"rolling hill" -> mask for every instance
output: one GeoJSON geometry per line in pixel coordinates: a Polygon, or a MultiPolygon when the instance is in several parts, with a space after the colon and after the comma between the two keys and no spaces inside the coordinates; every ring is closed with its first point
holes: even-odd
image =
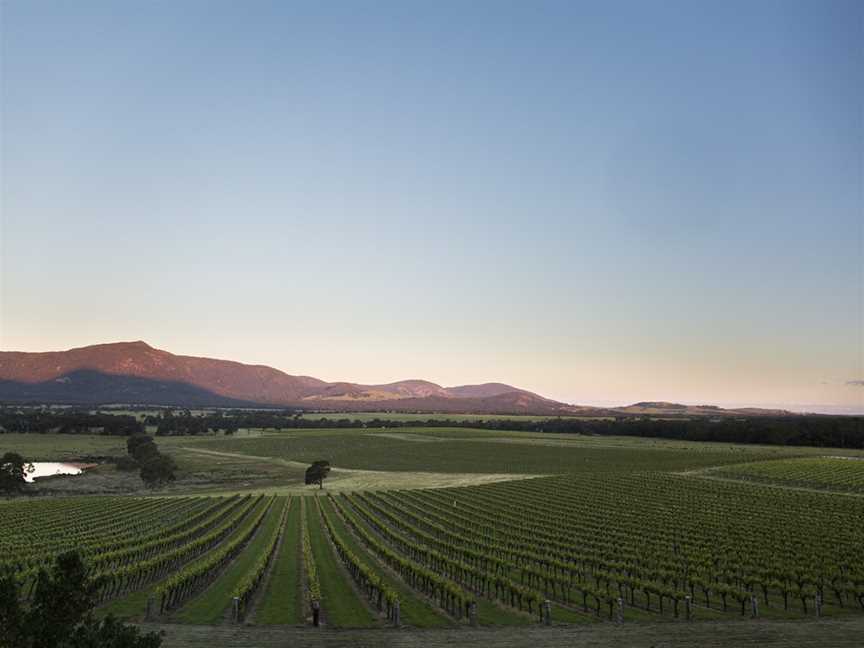
{"type": "Polygon", "coordinates": [[[429,381],[416,379],[373,385],[345,382],[328,382],[308,376],[292,375],[264,365],[250,365],[232,361],[179,355],[154,348],[142,341],[95,345],[56,352],[0,352],[0,402],[45,402],[79,404],[119,403],[188,406],[271,406],[333,411],[379,411],[602,416],[675,415],[703,415],[707,416],[776,414],[783,413],[775,410],[725,410],[711,406],[694,407],[662,402],[644,402],[625,407],[604,409],[567,404],[507,384],[492,382],[476,385],[444,387],[429,381]]]}

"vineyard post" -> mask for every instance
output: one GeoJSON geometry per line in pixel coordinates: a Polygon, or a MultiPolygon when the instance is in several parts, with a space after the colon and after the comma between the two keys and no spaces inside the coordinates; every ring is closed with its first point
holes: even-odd
{"type": "Polygon", "coordinates": [[[751,618],[758,618],[758,599],[755,594],[751,596],[751,618]]]}
{"type": "Polygon", "coordinates": [[[815,602],[816,616],[821,618],[822,606],[822,599],[821,594],[817,591],[815,598],[815,602]]]}
{"type": "Polygon", "coordinates": [[[692,621],[692,600],[690,595],[685,595],[685,612],[687,621],[692,621]]]}
{"type": "Polygon", "coordinates": [[[393,605],[393,615],[392,615],[394,627],[400,627],[400,604],[398,598],[393,605]]]}
{"type": "Polygon", "coordinates": [[[318,600],[312,600],[313,625],[315,627],[319,627],[320,623],[320,605],[318,600]]]}
{"type": "Polygon", "coordinates": [[[624,621],[624,605],[623,598],[619,597],[617,600],[617,622],[622,625],[624,621]]]}
{"type": "Polygon", "coordinates": [[[234,596],[232,600],[232,615],[234,623],[240,623],[241,619],[240,618],[240,604],[239,597],[234,596]]]}
{"type": "Polygon", "coordinates": [[[551,625],[551,602],[547,599],[542,603],[543,611],[543,621],[545,625],[551,625]]]}
{"type": "Polygon", "coordinates": [[[153,610],[155,603],[154,595],[150,594],[147,599],[146,602],[145,616],[145,620],[149,621],[153,620],[153,610]]]}
{"type": "Polygon", "coordinates": [[[476,627],[477,625],[477,605],[475,601],[472,601],[469,605],[469,621],[471,626],[476,627]]]}

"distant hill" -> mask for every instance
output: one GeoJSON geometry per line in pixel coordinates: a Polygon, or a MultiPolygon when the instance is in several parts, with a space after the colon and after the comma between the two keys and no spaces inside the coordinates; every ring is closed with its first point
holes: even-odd
{"type": "Polygon", "coordinates": [[[786,410],[754,408],[746,408],[726,409],[711,405],[698,405],[694,406],[660,401],[662,402],[640,402],[629,406],[616,408],[616,411],[625,414],[661,416],[666,415],[682,416],[680,415],[697,416],[784,416],[793,414],[786,410]]]}
{"type": "Polygon", "coordinates": [[[233,361],[177,355],[137,341],[95,345],[58,352],[0,352],[0,402],[49,402],[79,404],[121,403],[187,406],[279,406],[332,411],[382,411],[505,414],[616,416],[649,415],[754,415],[779,412],[766,410],[725,410],[710,406],[693,407],[661,402],[642,402],[627,407],[601,409],[562,403],[516,387],[496,382],[448,387],[417,379],[377,385],[366,385],[348,382],[327,382],[312,377],[291,375],[265,365],[249,365],[233,361]]]}
{"type": "Polygon", "coordinates": [[[106,403],[113,402],[152,404],[210,406],[266,405],[349,411],[383,409],[405,411],[501,413],[510,414],[538,413],[551,415],[572,413],[572,407],[511,386],[495,383],[447,388],[425,380],[409,380],[380,385],[368,385],[346,382],[327,382],[306,376],[296,376],[262,365],[248,365],[232,361],[177,355],[154,348],[142,341],[95,345],[58,352],[0,352],[0,400],[16,402],[106,403]]]}

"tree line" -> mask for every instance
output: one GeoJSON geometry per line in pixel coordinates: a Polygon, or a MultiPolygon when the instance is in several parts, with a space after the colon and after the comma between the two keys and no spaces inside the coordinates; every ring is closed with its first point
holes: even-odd
{"type": "Polygon", "coordinates": [[[156,436],[178,436],[220,433],[231,435],[240,429],[346,429],[424,427],[456,427],[493,430],[595,435],[635,436],[680,440],[754,444],[852,448],[864,449],[864,416],[799,415],[768,417],[698,417],[673,419],[629,416],[612,419],[586,419],[565,417],[530,420],[524,418],[464,420],[431,417],[427,420],[403,420],[378,418],[367,420],[304,415],[294,410],[228,410],[208,411],[197,415],[188,410],[163,410],[157,415],[147,414],[141,422],[132,416],[77,411],[47,412],[43,410],[0,409],[0,432],[70,433],[95,433],[133,436],[145,433],[147,427],[156,427],[156,436]]]}
{"type": "Polygon", "coordinates": [[[96,433],[117,436],[129,436],[146,432],[143,424],[134,416],[75,410],[40,410],[9,408],[0,408],[0,433],[30,433],[91,434],[96,433]]]}

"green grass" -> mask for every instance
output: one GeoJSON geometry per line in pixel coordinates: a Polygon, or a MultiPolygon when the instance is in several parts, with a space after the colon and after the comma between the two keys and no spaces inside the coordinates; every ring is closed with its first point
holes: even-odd
{"type": "Polygon", "coordinates": [[[326,536],[326,531],[317,508],[311,503],[306,506],[307,523],[314,556],[318,570],[322,598],[321,602],[325,623],[331,626],[347,628],[372,627],[380,625],[379,621],[360,599],[350,583],[348,574],[340,564],[336,555],[326,536]]]}
{"type": "Polygon", "coordinates": [[[522,614],[508,610],[482,597],[477,597],[477,616],[478,622],[482,625],[512,626],[521,625],[528,625],[536,622],[528,614],[522,614]]]}
{"type": "Polygon", "coordinates": [[[29,461],[58,461],[75,459],[87,455],[123,455],[127,454],[125,437],[105,436],[101,435],[43,434],[31,434],[5,433],[0,435],[0,447],[5,451],[13,451],[20,454],[29,461]]]}
{"type": "Polygon", "coordinates": [[[99,608],[98,611],[99,616],[111,614],[122,619],[144,619],[147,598],[154,589],[157,584],[153,584],[140,590],[117,599],[99,608]]]}
{"type": "Polygon", "coordinates": [[[278,498],[271,507],[264,521],[250,542],[219,577],[202,593],[181,607],[175,618],[182,622],[198,624],[217,624],[223,620],[231,602],[235,589],[253,566],[259,555],[264,549],[274,529],[279,521],[284,499],[278,498]]]}
{"type": "MultiPolygon", "coordinates": [[[[302,435],[284,434],[243,439],[225,439],[202,441],[196,447],[205,449],[259,456],[273,457],[305,463],[326,457],[335,467],[391,471],[419,471],[453,473],[501,473],[542,474],[576,472],[630,472],[636,470],[675,471],[760,459],[767,455],[744,447],[711,447],[703,449],[688,446],[672,448],[661,445],[644,447],[634,445],[585,443],[575,434],[572,440],[527,438],[525,444],[518,438],[496,438],[494,434],[478,438],[437,438],[433,440],[411,439],[411,433],[426,432],[415,428],[387,431],[397,436],[386,436],[355,431],[332,431],[328,434],[302,435]]],[[[451,430],[450,434],[458,434],[459,430],[451,430]]]]}
{"type": "Polygon", "coordinates": [[[265,586],[264,594],[254,616],[254,623],[259,625],[298,624],[304,622],[302,606],[302,599],[300,563],[300,501],[295,497],[291,503],[281,545],[278,551],[272,570],[265,586]]]}
{"type": "Polygon", "coordinates": [[[428,602],[422,599],[408,586],[401,580],[383,569],[381,563],[363,546],[349,530],[336,512],[328,498],[321,498],[321,503],[338,534],[354,553],[371,568],[377,572],[388,586],[396,592],[399,598],[401,620],[403,624],[418,627],[439,627],[452,624],[444,614],[439,612],[428,602]]]}

